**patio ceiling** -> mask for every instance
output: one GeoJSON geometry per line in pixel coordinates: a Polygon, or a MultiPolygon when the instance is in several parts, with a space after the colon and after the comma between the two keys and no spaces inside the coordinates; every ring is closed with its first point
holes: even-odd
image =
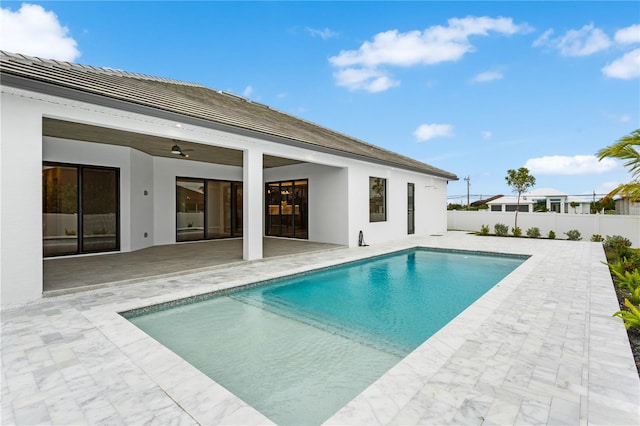
{"type": "MultiPolygon", "coordinates": [[[[132,132],[48,118],[43,118],[43,135],[74,140],[130,147],[153,156],[212,163],[239,167],[243,167],[243,151],[189,142],[177,139],[167,138],[132,132]],[[171,147],[177,143],[183,151],[187,151],[189,158],[181,157],[171,153],[171,147]]],[[[269,168],[278,167],[302,163],[301,161],[273,156],[265,155],[263,161],[263,168],[269,168]]]]}

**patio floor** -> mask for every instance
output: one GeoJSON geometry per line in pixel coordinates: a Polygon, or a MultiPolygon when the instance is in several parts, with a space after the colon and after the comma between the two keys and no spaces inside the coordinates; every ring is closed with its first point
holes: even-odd
{"type": "MultiPolygon", "coordinates": [[[[132,252],[69,257],[49,258],[43,261],[44,279],[44,291],[47,296],[59,295],[86,289],[136,282],[156,276],[178,275],[213,267],[243,261],[243,239],[223,239],[156,246],[132,252]]],[[[303,240],[276,238],[263,238],[263,256],[267,258],[298,253],[306,253],[340,247],[332,244],[311,242],[303,240]]]]}
{"type": "Polygon", "coordinates": [[[541,240],[472,236],[462,232],[449,232],[442,236],[415,237],[399,242],[352,248],[338,248],[232,264],[127,284],[47,298],[26,305],[2,310],[2,350],[1,424],[127,424],[179,424],[226,425],[270,424],[268,419],[125,320],[118,312],[417,246],[531,255],[529,259],[482,297],[325,422],[332,425],[421,424],[507,425],[511,424],[640,425],[640,383],[622,321],[611,316],[618,307],[601,244],[581,241],[541,240]]]}

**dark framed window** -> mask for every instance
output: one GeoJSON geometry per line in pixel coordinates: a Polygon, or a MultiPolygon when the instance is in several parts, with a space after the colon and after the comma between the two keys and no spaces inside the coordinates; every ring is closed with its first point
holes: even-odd
{"type": "Polygon", "coordinates": [[[379,222],[387,220],[386,211],[386,178],[370,177],[369,180],[369,194],[370,216],[370,222],[379,222]]]}
{"type": "Polygon", "coordinates": [[[529,209],[528,205],[506,205],[505,210],[505,211],[510,212],[514,212],[517,210],[520,212],[527,212],[530,210],[529,209]]]}
{"type": "Polygon", "coordinates": [[[116,251],[120,249],[119,168],[114,168],[84,165],[44,162],[42,172],[43,216],[43,257],[88,253],[116,251]]]}
{"type": "Polygon", "coordinates": [[[283,181],[266,183],[265,188],[266,211],[265,214],[265,232],[267,236],[275,236],[304,239],[308,239],[308,179],[299,179],[297,180],[283,181]]]}
{"type": "Polygon", "coordinates": [[[210,239],[230,238],[242,236],[242,227],[243,223],[242,212],[242,182],[213,180],[198,178],[176,177],[176,242],[210,239]]]}
{"type": "Polygon", "coordinates": [[[407,183],[407,206],[408,210],[407,225],[407,234],[415,234],[415,183],[407,183]]]}

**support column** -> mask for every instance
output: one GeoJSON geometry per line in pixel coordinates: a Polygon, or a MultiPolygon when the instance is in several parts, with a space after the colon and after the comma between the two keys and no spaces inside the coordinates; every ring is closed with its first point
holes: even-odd
{"type": "Polygon", "coordinates": [[[36,102],[13,95],[2,93],[0,149],[0,300],[3,306],[19,304],[41,298],[43,286],[42,233],[42,114],[36,102]]]}
{"type": "Polygon", "coordinates": [[[263,259],[263,238],[264,232],[263,228],[264,220],[263,216],[264,212],[263,203],[264,190],[263,183],[263,152],[257,149],[254,148],[243,151],[243,259],[248,260],[263,259]]]}

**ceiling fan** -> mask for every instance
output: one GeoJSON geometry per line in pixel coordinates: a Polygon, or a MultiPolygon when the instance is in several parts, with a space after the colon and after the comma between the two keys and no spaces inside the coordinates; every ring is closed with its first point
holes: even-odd
{"type": "Polygon", "coordinates": [[[181,149],[179,145],[176,143],[175,142],[173,146],[171,149],[171,153],[177,155],[179,155],[186,158],[189,158],[189,154],[184,153],[188,151],[193,151],[193,149],[181,149]]]}

